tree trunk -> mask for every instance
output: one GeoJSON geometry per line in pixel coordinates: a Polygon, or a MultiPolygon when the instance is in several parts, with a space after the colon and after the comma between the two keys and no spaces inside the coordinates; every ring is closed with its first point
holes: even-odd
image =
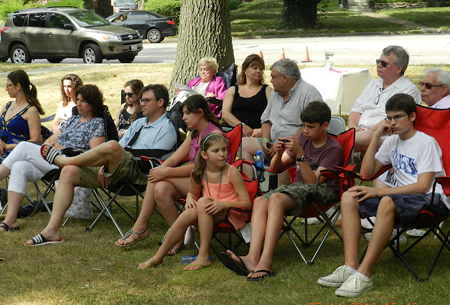
{"type": "Polygon", "coordinates": [[[234,54],[231,36],[230,13],[230,0],[181,0],[180,11],[180,21],[179,36],[176,59],[171,81],[171,93],[173,88],[174,83],[186,84],[188,80],[198,75],[198,60],[204,57],[216,57],[219,67],[219,71],[222,71],[229,67],[234,61],[234,54]]]}
{"type": "Polygon", "coordinates": [[[289,28],[314,28],[317,24],[318,19],[317,16],[317,5],[322,0],[284,0],[283,23],[289,28]]]}

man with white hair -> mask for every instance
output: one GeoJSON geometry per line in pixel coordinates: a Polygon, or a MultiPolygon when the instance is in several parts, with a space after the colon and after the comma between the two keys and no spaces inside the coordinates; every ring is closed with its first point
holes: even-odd
{"type": "Polygon", "coordinates": [[[438,109],[445,109],[450,108],[450,94],[449,90],[450,82],[450,73],[439,68],[430,68],[425,71],[423,80],[419,84],[421,91],[421,95],[422,101],[426,103],[428,107],[438,109]]]}

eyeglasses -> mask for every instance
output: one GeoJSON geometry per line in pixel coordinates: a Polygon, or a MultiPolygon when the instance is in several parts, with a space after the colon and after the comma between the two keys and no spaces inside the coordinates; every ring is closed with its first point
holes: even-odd
{"type": "Polygon", "coordinates": [[[388,116],[384,119],[388,122],[392,122],[394,120],[397,122],[402,119],[402,118],[406,116],[406,114],[401,114],[403,115],[396,115],[392,117],[388,116]]]}
{"type": "Polygon", "coordinates": [[[124,96],[130,98],[135,94],[137,93],[124,93],[124,96]]]}
{"type": "Polygon", "coordinates": [[[146,104],[151,101],[154,100],[156,101],[156,99],[146,98],[144,99],[140,99],[140,103],[145,103],[146,104]]]}
{"type": "Polygon", "coordinates": [[[15,85],[13,84],[9,84],[7,83],[5,87],[6,87],[7,90],[9,87],[15,85]]]}
{"type": "Polygon", "coordinates": [[[377,96],[375,100],[375,105],[378,105],[379,102],[381,97],[381,92],[382,94],[383,89],[381,86],[379,89],[378,87],[378,92],[377,96]]]}
{"type": "Polygon", "coordinates": [[[431,89],[433,87],[440,86],[444,86],[444,84],[432,84],[424,82],[419,82],[419,86],[421,87],[425,86],[426,89],[431,89]]]}
{"type": "Polygon", "coordinates": [[[376,59],[376,65],[381,64],[382,67],[385,68],[389,65],[394,64],[392,63],[388,63],[382,60],[376,59]]]}

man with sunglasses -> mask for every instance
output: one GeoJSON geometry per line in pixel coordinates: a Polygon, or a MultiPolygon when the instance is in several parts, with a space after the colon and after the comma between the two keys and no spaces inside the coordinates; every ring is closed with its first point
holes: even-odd
{"type": "MultiPolygon", "coordinates": [[[[377,67],[377,74],[380,78],[371,81],[362,92],[361,96],[357,99],[348,119],[348,127],[356,129],[355,148],[355,152],[365,152],[375,131],[385,117],[385,106],[388,99],[398,93],[405,93],[411,95],[418,105],[420,102],[420,93],[416,86],[408,79],[404,75],[409,62],[409,55],[401,46],[392,45],[383,49],[382,53],[376,61],[377,67]]],[[[383,137],[380,141],[379,145],[381,145],[383,137]]]]}
{"type": "Polygon", "coordinates": [[[450,108],[450,94],[449,90],[450,82],[450,73],[439,68],[430,68],[425,71],[423,80],[419,84],[421,95],[422,101],[426,103],[428,107],[438,109],[446,109],[450,108]]]}
{"type": "MultiPolygon", "coordinates": [[[[62,168],[57,189],[55,193],[53,208],[50,220],[46,228],[30,240],[25,243],[26,246],[47,244],[63,242],[60,231],[61,223],[65,213],[72,203],[73,197],[73,187],[80,186],[91,188],[106,187],[110,184],[116,184],[122,179],[129,176],[132,182],[138,184],[147,184],[147,177],[137,166],[133,166],[134,171],[130,173],[133,157],[132,153],[126,150],[127,148],[138,150],[169,151],[175,148],[177,140],[177,134],[174,126],[165,114],[169,99],[168,89],[163,85],[147,85],[140,92],[142,97],[140,101],[144,117],[136,120],[132,123],[129,129],[121,139],[120,142],[110,141],[104,143],[75,157],[66,157],[51,148],[45,153],[41,152],[46,160],[62,168]]],[[[136,240],[141,238],[141,234],[131,231],[128,236],[136,240]]]]}
{"type": "Polygon", "coordinates": [[[341,196],[342,226],[345,256],[344,264],[336,269],[333,274],[320,278],[317,283],[324,286],[338,288],[334,293],[338,296],[354,297],[373,288],[373,283],[371,276],[375,264],[392,237],[393,230],[411,222],[419,213],[423,209],[431,210],[438,218],[449,213],[449,204],[440,184],[436,186],[435,196],[432,201],[433,179],[444,174],[442,159],[442,152],[435,139],[415,129],[414,122],[417,116],[415,100],[409,95],[401,93],[393,96],[387,101],[385,119],[381,122],[376,130],[364,157],[361,168],[361,175],[365,177],[374,177],[385,165],[392,165],[395,184],[393,188],[375,188],[363,186],[356,186],[351,188],[341,196]],[[370,217],[376,215],[377,219],[363,261],[359,262],[359,250],[361,230],[360,217],[370,217]],[[378,141],[383,134],[389,135],[378,150],[378,141]]]}

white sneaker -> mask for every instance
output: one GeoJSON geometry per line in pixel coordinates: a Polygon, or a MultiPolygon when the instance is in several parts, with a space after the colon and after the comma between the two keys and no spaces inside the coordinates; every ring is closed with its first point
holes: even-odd
{"type": "Polygon", "coordinates": [[[335,295],[337,296],[350,297],[354,297],[359,295],[367,291],[369,291],[373,289],[373,281],[370,277],[368,281],[362,278],[357,274],[353,274],[335,291],[335,295]]]}
{"type": "Polygon", "coordinates": [[[407,229],[406,234],[412,237],[422,237],[426,232],[425,230],[415,229],[410,229],[412,230],[408,230],[407,229]]]}
{"type": "Polygon", "coordinates": [[[339,287],[353,274],[349,271],[348,271],[345,265],[341,265],[343,266],[338,267],[333,273],[327,276],[319,278],[317,282],[319,284],[323,286],[330,287],[339,287]]]}
{"type": "MultiPolygon", "coordinates": [[[[400,244],[406,244],[407,242],[407,236],[406,238],[405,234],[401,234],[398,239],[400,244]]],[[[372,233],[370,232],[364,234],[364,238],[366,241],[370,241],[370,240],[372,233]]],[[[397,229],[394,229],[392,234],[390,240],[392,240],[396,237],[397,233],[397,229]]],[[[397,241],[397,239],[395,239],[395,244],[397,241]]]]}
{"type": "MultiPolygon", "coordinates": [[[[369,230],[373,229],[373,225],[366,219],[368,218],[362,218],[361,221],[361,226],[365,229],[369,230]]],[[[375,223],[376,219],[376,217],[369,217],[372,222],[375,223]]]]}
{"type": "MultiPolygon", "coordinates": [[[[305,220],[308,225],[314,225],[323,224],[325,221],[322,216],[318,216],[320,217],[312,217],[302,220],[302,224],[306,223],[305,222],[305,220]]],[[[335,211],[335,209],[333,205],[330,209],[325,212],[325,213],[329,218],[335,211]]]]}

